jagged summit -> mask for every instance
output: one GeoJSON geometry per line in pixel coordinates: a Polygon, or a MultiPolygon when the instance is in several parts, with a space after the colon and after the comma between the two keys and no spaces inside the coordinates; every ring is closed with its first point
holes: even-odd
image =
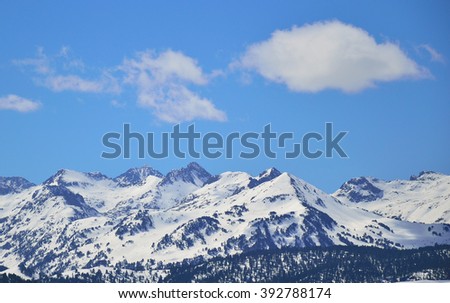
{"type": "Polygon", "coordinates": [[[100,181],[98,180],[104,180],[109,179],[109,177],[98,171],[94,171],[96,172],[90,172],[86,173],[86,175],[94,180],[100,181]]]}
{"type": "Polygon", "coordinates": [[[193,170],[204,170],[204,168],[196,162],[192,162],[188,164],[187,167],[188,169],[193,170]]]}
{"type": "Polygon", "coordinates": [[[281,174],[282,173],[275,168],[273,167],[266,170],[259,174],[259,176],[255,178],[251,177],[248,186],[249,188],[253,188],[265,182],[270,181],[281,175],[281,174]]]}
{"type": "Polygon", "coordinates": [[[444,176],[440,173],[439,173],[432,171],[421,171],[417,176],[413,175],[410,177],[410,181],[425,180],[436,180],[434,179],[444,176]]]}
{"type": "Polygon", "coordinates": [[[86,173],[73,170],[65,169],[60,169],[52,176],[43,182],[44,185],[61,186],[81,186],[94,183],[93,182],[104,180],[110,180],[107,176],[99,172],[90,172],[86,173]]]}
{"type": "Polygon", "coordinates": [[[163,186],[165,185],[172,184],[175,182],[180,181],[187,183],[190,183],[202,186],[213,176],[208,172],[196,162],[193,162],[189,164],[188,163],[187,167],[175,170],[173,170],[166,175],[160,184],[163,186]]]}
{"type": "Polygon", "coordinates": [[[163,178],[163,174],[157,170],[152,168],[152,167],[147,166],[143,166],[143,167],[136,168],[132,168],[128,170],[124,173],[120,175],[113,179],[121,186],[126,186],[142,184],[149,176],[154,176],[159,178],[163,178]]]}
{"type": "Polygon", "coordinates": [[[68,185],[68,183],[66,180],[67,177],[73,173],[78,174],[82,174],[71,170],[65,169],[59,169],[56,173],[43,182],[44,185],[51,185],[55,186],[60,185],[68,185]]]}
{"type": "Polygon", "coordinates": [[[274,178],[282,174],[281,173],[278,169],[274,168],[276,167],[272,167],[260,173],[259,176],[261,178],[267,177],[274,178]]]}
{"type": "Polygon", "coordinates": [[[384,192],[373,184],[379,180],[369,177],[359,177],[357,178],[353,178],[343,184],[338,191],[337,196],[338,197],[346,196],[349,201],[357,203],[362,202],[366,202],[373,201],[382,197],[384,192]]]}
{"type": "Polygon", "coordinates": [[[27,179],[20,177],[0,177],[0,195],[4,195],[12,193],[18,193],[22,191],[35,185],[27,180],[27,179]]]}

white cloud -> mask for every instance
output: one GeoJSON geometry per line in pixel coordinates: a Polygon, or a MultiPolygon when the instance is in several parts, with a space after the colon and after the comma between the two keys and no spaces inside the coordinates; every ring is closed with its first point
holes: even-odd
{"type": "MultiPolygon", "coordinates": [[[[117,94],[121,93],[124,83],[136,91],[139,105],[151,109],[158,119],[168,122],[180,122],[201,119],[223,121],[227,120],[225,112],[217,109],[211,101],[206,98],[200,96],[191,89],[192,86],[200,86],[205,85],[214,77],[222,76],[222,71],[214,71],[210,74],[205,74],[196,61],[180,52],[169,50],[159,53],[148,51],[138,53],[135,58],[126,60],[118,67],[111,69],[105,69],[101,70],[88,68],[81,59],[73,58],[70,47],[64,46],[55,55],[49,56],[40,47],[35,57],[15,61],[16,65],[26,68],[33,73],[36,84],[46,87],[55,92],[70,91],[84,93],[110,93],[117,94]],[[86,78],[86,74],[90,76],[93,74],[98,76],[86,78]],[[119,77],[123,77],[123,82],[118,81],[119,77]]],[[[123,104],[114,100],[111,104],[115,107],[123,107],[123,104]]]]}
{"type": "Polygon", "coordinates": [[[48,88],[56,92],[69,91],[81,92],[86,93],[98,93],[107,92],[116,93],[120,92],[120,87],[116,80],[112,78],[105,78],[98,80],[90,80],[84,79],[76,75],[53,75],[46,77],[43,81],[43,85],[48,88]]]}
{"type": "Polygon", "coordinates": [[[168,50],[159,54],[151,51],[142,52],[137,55],[135,59],[126,59],[120,68],[125,74],[125,83],[137,87],[138,102],[141,106],[153,109],[154,113],[160,120],[173,123],[201,119],[221,121],[226,121],[226,114],[222,111],[218,110],[210,100],[201,97],[187,87],[190,85],[204,85],[208,83],[209,76],[204,73],[195,60],[179,52],[168,50]]]}
{"type": "Polygon", "coordinates": [[[12,110],[22,112],[27,112],[34,111],[40,108],[41,104],[38,102],[27,99],[16,95],[11,94],[3,97],[0,97],[0,110],[12,110]]]}
{"type": "Polygon", "coordinates": [[[429,53],[429,54],[431,58],[431,61],[439,62],[441,63],[445,63],[445,59],[443,55],[429,45],[427,44],[423,44],[418,47],[425,50],[429,53]]]}
{"type": "Polygon", "coordinates": [[[96,79],[87,79],[78,73],[85,71],[85,65],[81,59],[72,58],[70,54],[70,48],[64,45],[59,52],[53,56],[47,56],[42,48],[38,48],[37,54],[35,58],[29,58],[13,61],[16,65],[24,67],[29,67],[35,75],[35,80],[37,84],[44,86],[55,92],[72,91],[86,93],[119,93],[121,89],[117,79],[104,69],[96,79]]]}
{"type": "Polygon", "coordinates": [[[293,28],[289,30],[276,30],[269,39],[249,46],[244,55],[232,65],[245,69],[254,70],[268,80],[285,84],[290,90],[300,92],[316,92],[326,89],[336,89],[348,92],[356,92],[373,86],[378,82],[391,81],[404,78],[421,78],[429,76],[429,72],[409,58],[396,44],[388,42],[377,43],[374,38],[362,29],[336,21],[328,21],[293,28]]]}
{"type": "Polygon", "coordinates": [[[114,99],[110,102],[113,107],[118,108],[122,108],[126,107],[126,103],[122,102],[121,102],[118,100],[114,99]]]}
{"type": "Polygon", "coordinates": [[[45,53],[43,47],[38,47],[36,57],[17,60],[14,60],[13,63],[19,66],[24,67],[31,67],[36,74],[44,75],[52,73],[52,69],[50,65],[50,60],[45,53]]]}
{"type": "Polygon", "coordinates": [[[65,76],[61,75],[55,76],[50,76],[46,78],[44,82],[45,86],[54,91],[58,92],[70,90],[70,91],[87,92],[101,92],[103,89],[102,85],[99,82],[86,80],[79,77],[75,75],[69,75],[65,76]]]}

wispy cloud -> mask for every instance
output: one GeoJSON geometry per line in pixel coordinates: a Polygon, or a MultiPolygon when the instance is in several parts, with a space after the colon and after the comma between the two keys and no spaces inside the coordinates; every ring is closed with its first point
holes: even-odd
{"type": "Polygon", "coordinates": [[[137,88],[138,103],[143,107],[151,108],[158,119],[168,122],[180,122],[201,119],[220,121],[225,121],[227,118],[225,113],[215,107],[211,100],[200,96],[191,90],[190,86],[199,86],[208,84],[210,76],[204,73],[196,61],[180,52],[169,50],[158,54],[152,51],[139,52],[135,58],[125,60],[120,68],[125,74],[125,83],[137,88]]]}
{"type": "Polygon", "coordinates": [[[0,97],[0,110],[11,110],[21,112],[29,112],[34,111],[40,108],[41,104],[38,102],[28,99],[12,94],[6,96],[0,97]]]}
{"type": "Polygon", "coordinates": [[[419,48],[424,50],[430,55],[431,61],[442,63],[445,63],[445,59],[443,55],[429,45],[427,44],[423,44],[419,46],[419,48]]]}
{"type": "Polygon", "coordinates": [[[70,52],[70,48],[63,46],[57,54],[49,56],[44,52],[43,48],[39,48],[35,57],[17,60],[14,61],[15,64],[23,68],[28,68],[34,73],[34,77],[37,84],[44,86],[55,92],[71,91],[85,93],[119,93],[121,89],[117,79],[111,73],[106,70],[100,71],[95,79],[89,79],[81,75],[85,70],[85,63],[80,59],[71,57],[70,52]]]}
{"type": "MultiPolygon", "coordinates": [[[[162,121],[175,123],[200,119],[223,121],[227,120],[226,113],[216,108],[212,101],[196,93],[191,87],[207,85],[211,79],[223,74],[219,71],[214,71],[210,74],[204,73],[196,60],[179,52],[169,50],[159,53],[150,50],[138,53],[134,58],[125,60],[118,66],[93,72],[86,66],[82,60],[71,56],[70,48],[62,47],[58,53],[52,56],[48,56],[43,49],[39,48],[35,57],[17,60],[13,63],[33,73],[36,84],[46,87],[55,92],[69,91],[83,93],[107,93],[120,94],[125,87],[136,91],[137,101],[140,106],[151,109],[155,116],[162,121]],[[97,77],[92,77],[93,73],[97,77]]],[[[123,107],[121,103],[115,101],[110,104],[116,107],[123,107]]]]}
{"type": "Polygon", "coordinates": [[[46,54],[45,53],[43,48],[39,47],[37,50],[36,56],[32,58],[18,59],[13,61],[13,63],[20,67],[27,68],[31,68],[31,69],[34,73],[42,75],[46,75],[52,73],[53,71],[50,65],[50,60],[46,54]]]}
{"type": "Polygon", "coordinates": [[[115,93],[120,92],[120,87],[117,81],[113,78],[104,78],[96,80],[92,80],[84,79],[76,75],[54,75],[46,77],[43,81],[43,85],[55,92],[70,91],[88,93],[115,93]]]}
{"type": "Polygon", "coordinates": [[[422,78],[430,76],[429,72],[411,59],[402,51],[398,45],[390,42],[379,43],[363,29],[337,21],[328,21],[293,28],[289,30],[276,30],[269,39],[249,46],[240,59],[232,64],[232,67],[255,71],[268,80],[284,84],[292,91],[301,92],[316,92],[327,89],[337,89],[346,92],[357,92],[369,87],[373,87],[377,82],[384,82],[407,78],[422,78]]]}
{"type": "Polygon", "coordinates": [[[118,100],[114,99],[110,102],[113,107],[118,108],[122,108],[126,107],[126,103],[125,102],[121,102],[118,100]]]}

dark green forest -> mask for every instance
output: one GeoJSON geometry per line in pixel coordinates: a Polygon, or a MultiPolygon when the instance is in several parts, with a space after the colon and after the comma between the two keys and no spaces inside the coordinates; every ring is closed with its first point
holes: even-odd
{"type": "Polygon", "coordinates": [[[226,257],[217,257],[209,260],[197,259],[157,266],[157,269],[150,269],[142,264],[125,264],[128,269],[132,268],[131,272],[124,270],[123,265],[119,265],[103,273],[93,269],[87,273],[78,273],[70,277],[57,276],[49,277],[41,274],[38,279],[25,280],[13,274],[0,274],[0,282],[5,283],[34,282],[40,283],[51,282],[73,282],[77,283],[104,282],[164,282],[171,283],[175,282],[188,283],[194,282],[201,283],[217,282],[224,283],[239,282],[260,283],[337,282],[341,283],[352,282],[393,282],[423,280],[450,280],[450,246],[438,246],[407,250],[383,249],[371,247],[334,246],[332,247],[323,247],[258,251],[226,257]],[[148,271],[152,279],[144,279],[136,273],[148,271]],[[158,276],[162,270],[167,274],[158,276]]]}

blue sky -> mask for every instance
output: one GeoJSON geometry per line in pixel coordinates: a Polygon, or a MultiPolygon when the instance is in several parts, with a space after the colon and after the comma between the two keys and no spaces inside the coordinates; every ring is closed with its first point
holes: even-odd
{"type": "Polygon", "coordinates": [[[341,144],[350,158],[291,159],[259,157],[253,160],[201,159],[195,160],[214,174],[229,170],[240,170],[256,174],[270,166],[291,172],[330,193],[351,177],[370,175],[385,179],[406,178],[424,169],[450,173],[450,71],[450,4],[446,1],[291,1],[272,1],[215,1],[121,1],[16,1],[0,4],[0,176],[23,176],[35,182],[41,182],[61,167],[83,171],[100,171],[114,177],[128,168],[147,164],[164,172],[187,164],[192,159],[126,159],[106,160],[99,157],[105,149],[100,142],[104,133],[114,131],[121,132],[123,123],[130,123],[134,132],[169,132],[178,121],[184,127],[192,123],[203,133],[214,131],[224,134],[248,131],[260,132],[268,122],[276,132],[294,132],[297,139],[310,130],[323,133],[326,122],[333,122],[335,130],[349,132],[341,144]]]}

